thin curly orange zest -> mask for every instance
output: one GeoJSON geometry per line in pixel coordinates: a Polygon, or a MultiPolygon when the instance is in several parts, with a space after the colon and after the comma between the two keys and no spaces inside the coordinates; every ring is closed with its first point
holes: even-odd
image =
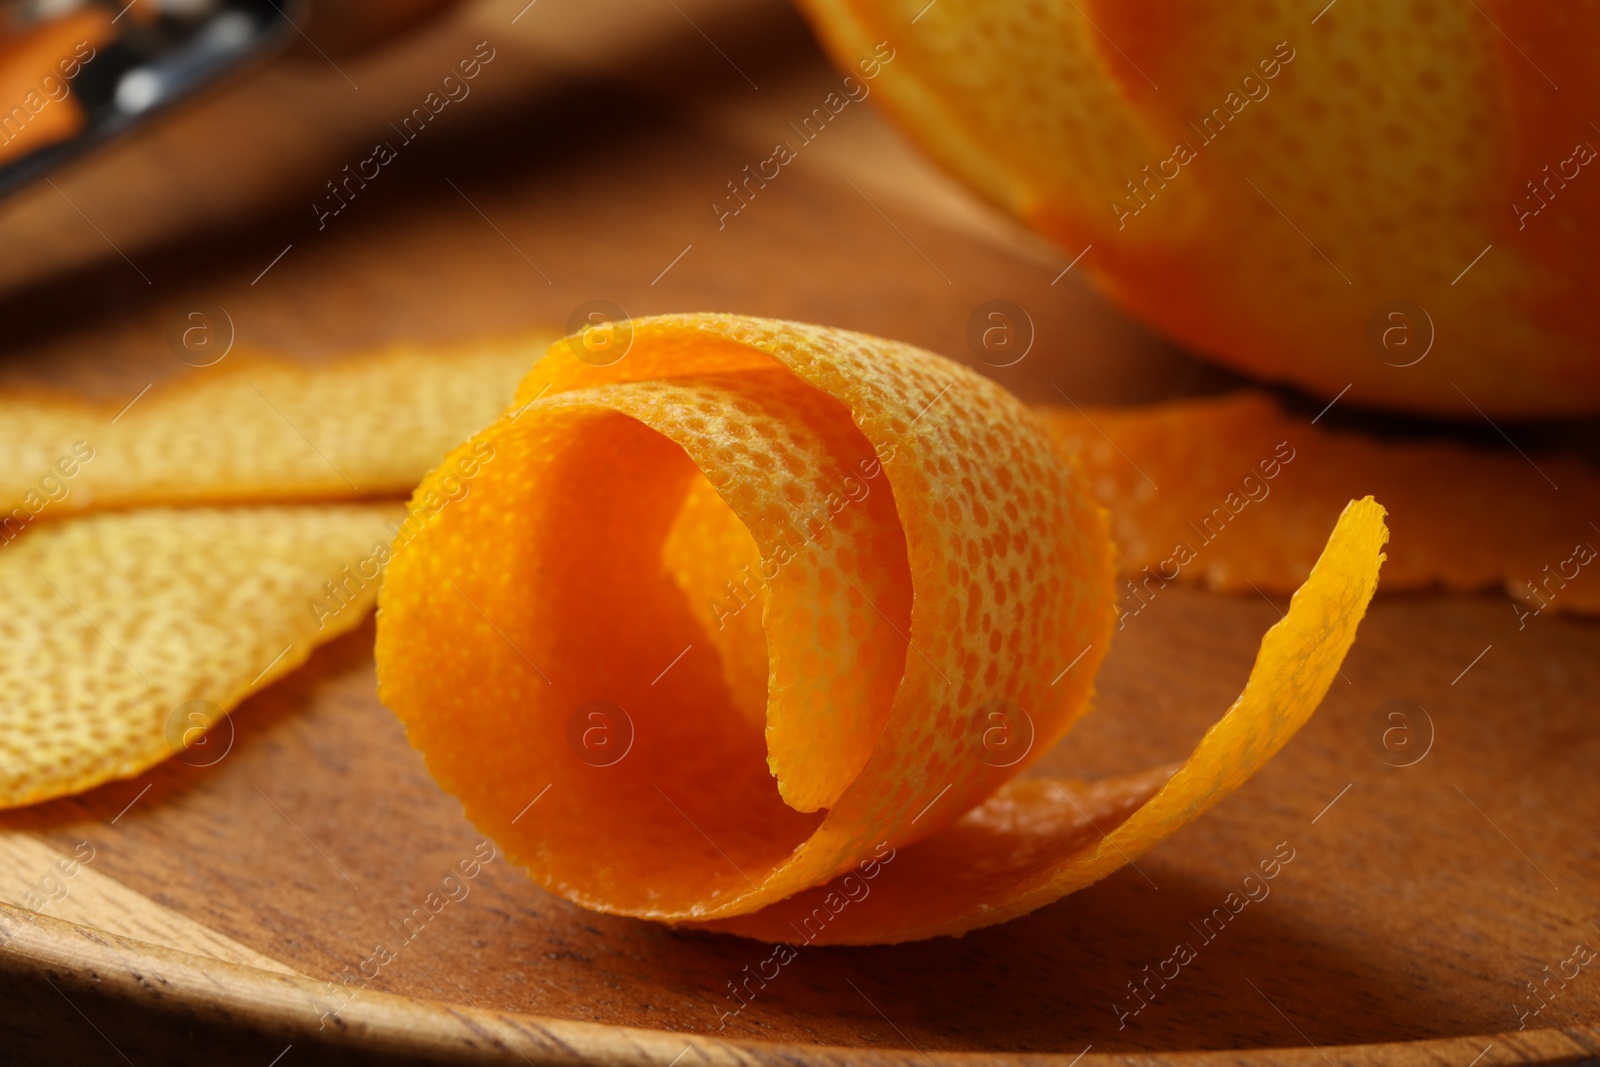
{"type": "MultiPolygon", "coordinates": [[[[446,473],[469,454],[481,462],[471,491],[398,541],[380,599],[377,647],[380,689],[442,786],[460,798],[468,816],[548,889],[593,909],[673,922],[766,922],[764,910],[898,848],[964,838],[975,815],[1031,795],[1001,788],[1060,738],[1084,709],[1113,628],[1112,553],[1104,517],[1075,466],[1020,403],[989,381],[907,345],[832,329],[719,314],[636,319],[598,350],[578,336],[556,344],[522,384],[516,405],[445,462],[446,473]],[[1013,756],[995,728],[1030,723],[1033,744],[1013,756]]],[[[1270,632],[1252,688],[1196,755],[1181,802],[1168,787],[1126,822],[1132,850],[1146,849],[1248,777],[1315,708],[1375,586],[1383,512],[1369,501],[1354,506],[1321,577],[1297,598],[1291,633],[1270,632]]],[[[988,903],[996,922],[1104,875],[1104,857],[1059,872],[1082,842],[1056,806],[1046,817],[1057,832],[1032,852],[1040,866],[988,903]]],[[[969,901],[953,892],[908,934],[888,915],[854,939],[887,940],[970,928],[969,901]]],[[[1127,808],[1127,786],[1101,788],[1127,808]]],[[[436,472],[417,493],[438,491],[436,472]]]]}
{"type": "Polygon", "coordinates": [[[882,864],[874,884],[867,885],[864,869],[755,914],[714,924],[715,928],[755,937],[820,944],[889,943],[967,931],[1014,918],[1094,883],[1134,860],[1197,818],[1246,781],[1308,720],[1336,676],[1375,589],[1387,535],[1383,508],[1368,498],[1348,504],[1309,579],[1293,596],[1289,613],[1265,634],[1244,691],[1174,774],[1163,768],[1091,784],[1035,778],[1015,780],[953,826],[882,864]]]}

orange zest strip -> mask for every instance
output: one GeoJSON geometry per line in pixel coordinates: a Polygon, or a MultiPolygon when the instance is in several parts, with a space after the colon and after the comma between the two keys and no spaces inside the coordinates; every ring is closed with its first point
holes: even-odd
{"type": "MultiPolygon", "coordinates": [[[[1007,918],[1105,875],[1107,859],[1081,856],[1082,828],[1036,784],[1006,786],[1031,760],[999,761],[984,743],[995,716],[1027,712],[1042,755],[1084,710],[1114,622],[1112,552],[1104,516],[1075,465],[1019,403],[993,383],[911,346],[820,327],[719,314],[635,319],[597,351],[580,335],[555,344],[522,384],[515,404],[422,482],[420,501],[469,456],[480,463],[471,493],[425,517],[397,544],[378,603],[379,689],[444,789],[545,888],[589,908],[667,922],[760,922],[774,905],[895,850],[967,848],[976,870],[990,864],[973,819],[1051,827],[977,920],[957,893],[908,930],[890,916],[855,933],[864,942],[953,931],[1007,918]],[[1089,647],[1081,666],[1053,687],[1069,651],[1089,647]]],[[[1152,778],[1073,789],[1095,811],[1128,814],[1126,852],[1144,851],[1246,779],[1313,710],[1350,642],[1376,580],[1383,512],[1369,501],[1351,507],[1320,570],[1267,638],[1250,689],[1169,787],[1152,778]]]]}
{"type": "Polygon", "coordinates": [[[397,346],[317,367],[245,352],[221,353],[215,365],[188,368],[128,400],[99,404],[68,395],[26,389],[0,392],[0,544],[9,543],[31,523],[90,510],[158,505],[270,503],[403,496],[451,449],[503,408],[550,334],[526,338],[421,349],[397,346]]]}
{"type": "Polygon", "coordinates": [[[1348,500],[1370,492],[1398,514],[1400,545],[1383,572],[1388,590],[1439,587],[1461,592],[1503,587],[1516,602],[1517,615],[1545,610],[1600,614],[1599,527],[1600,473],[1575,457],[1536,457],[1536,461],[1447,443],[1384,442],[1355,433],[1328,431],[1284,413],[1266,393],[1244,392],[1222,397],[1179,401],[1138,408],[1033,408],[1055,437],[1080,458],[1097,499],[1108,508],[1124,577],[1124,606],[1133,608],[1169,581],[1199,583],[1220,591],[1288,594],[1308,575],[1327,528],[1348,500]]]}
{"type": "Polygon", "coordinates": [[[1169,767],[1092,784],[1036,778],[1015,780],[943,833],[904,850],[868,886],[860,871],[750,916],[713,924],[713,928],[760,938],[820,944],[888,943],[964,932],[1019,916],[1101,880],[1193,821],[1246,781],[1308,720],[1336,676],[1376,586],[1387,535],[1383,508],[1368,498],[1348,504],[1307,582],[1294,594],[1288,614],[1266,633],[1243,692],[1174,774],[1169,767]]]}

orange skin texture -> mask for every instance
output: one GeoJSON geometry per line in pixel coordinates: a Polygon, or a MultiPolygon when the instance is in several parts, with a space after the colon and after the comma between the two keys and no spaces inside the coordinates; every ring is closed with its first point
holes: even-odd
{"type": "Polygon", "coordinates": [[[839,66],[851,71],[883,41],[895,52],[874,78],[874,94],[931,155],[982,195],[1077,254],[1092,246],[1079,265],[1103,293],[1173,339],[1247,373],[1331,398],[1350,386],[1347,399],[1372,406],[1461,417],[1571,415],[1600,411],[1600,324],[1590,306],[1600,278],[1600,158],[1574,159],[1600,149],[1588,107],[1600,85],[1590,54],[1600,35],[1600,5],[1481,0],[1475,7],[1434,0],[1341,0],[1321,14],[1286,0],[1159,2],[1155,0],[1079,0],[1074,4],[985,0],[801,0],[839,66]],[[1373,321],[1408,329],[1410,348],[1386,347],[1370,338],[1373,321]],[[1421,307],[1399,323],[1385,316],[1395,300],[1421,307]]]}
{"type": "Polygon", "coordinates": [[[1358,433],[1331,431],[1284,413],[1269,394],[1243,392],[1222,397],[1176,401],[1139,408],[1069,408],[1044,404],[1032,409],[1060,443],[1079,457],[1095,496],[1109,511],[1123,575],[1123,612],[1132,614],[1171,580],[1232,593],[1285,595],[1304,581],[1323,544],[1326,530],[1355,492],[1371,492],[1391,506],[1397,539],[1383,573],[1387,591],[1434,588],[1468,592],[1500,587],[1516,602],[1511,606],[1519,621],[1547,611],[1600,615],[1600,531],[1591,508],[1600,495],[1600,471],[1573,456],[1524,456],[1469,448],[1453,442],[1383,442],[1358,433]]]}
{"type": "Polygon", "coordinates": [[[1387,530],[1372,498],[1350,503],[1284,620],[1269,630],[1243,693],[1183,765],[1093,784],[1018,777],[1084,713],[1115,625],[1114,554],[1105,519],[1076,463],[1024,406],[989,380],[909,345],[807,324],[706,314],[632,320],[621,359],[595,360],[583,334],[556,343],[523,382],[514,405],[423,480],[417,500],[440,491],[462,462],[477,460],[471,487],[398,538],[380,596],[376,651],[380,691],[441,786],[461,799],[466,815],[548,890],[591,909],[805,943],[879,943],[963,932],[1027,912],[1104,877],[1183,827],[1248,779],[1309,718],[1330,685],[1375,589],[1387,530]]]}

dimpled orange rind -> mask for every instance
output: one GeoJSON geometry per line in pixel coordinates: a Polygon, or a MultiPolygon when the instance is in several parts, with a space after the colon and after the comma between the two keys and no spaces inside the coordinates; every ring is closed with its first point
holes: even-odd
{"type": "Polygon", "coordinates": [[[13,535],[37,517],[54,518],[88,510],[164,505],[299,502],[404,495],[451,449],[499,412],[552,334],[548,331],[525,337],[423,348],[399,345],[314,367],[263,354],[234,352],[213,366],[186,369],[126,403],[107,404],[35,390],[0,391],[0,530],[13,535]]]}
{"type": "MultiPolygon", "coordinates": [[[[0,549],[0,649],[0,808],[36,803],[139,773],[195,745],[240,701],[306,662],[313,648],[360,624],[376,596],[379,572],[401,507],[389,503],[225,508],[151,508],[42,523],[0,549]]],[[[226,739],[207,738],[202,762],[214,762],[226,739]]]]}
{"type": "MultiPolygon", "coordinates": [[[[1105,875],[1109,862],[1041,786],[1006,783],[1051,747],[1084,710],[1114,623],[1113,558],[1105,518],[1074,463],[1023,407],[996,385],[912,346],[822,327],[717,314],[636,319],[600,354],[575,337],[554,345],[521,385],[516,403],[422,482],[419,501],[469,455],[478,466],[471,493],[426,517],[396,548],[380,598],[377,649],[380,691],[443,788],[545,888],[589,908],[672,922],[724,922],[758,936],[787,899],[842,876],[888,847],[909,858],[952,846],[995,875],[976,914],[969,896],[928,887],[931,910],[866,920],[855,941],[927,936],[1003,920],[1105,875]],[[1029,720],[1035,744],[1017,760],[994,759],[994,727],[1029,720]],[[1005,861],[984,826],[1034,834],[1033,844],[1005,861]]],[[[1162,775],[1094,787],[1060,785],[1102,814],[1117,811],[1130,856],[1162,839],[1247,778],[1314,710],[1374,588],[1384,532],[1380,507],[1353,503],[1286,623],[1270,630],[1246,693],[1167,786],[1162,775]]]]}
{"type": "Polygon", "coordinates": [[[1332,8],[1289,1],[1167,0],[938,0],[803,0],[800,5],[842,71],[869,82],[872,95],[935,159],[984,197],[1056,241],[1101,291],[1184,346],[1263,379],[1288,382],[1328,399],[1470,418],[1592,413],[1600,407],[1600,321],[1590,311],[1600,276],[1600,184],[1591,177],[1600,149],[1588,103],[1600,90],[1600,69],[1589,59],[1600,36],[1600,8],[1501,1],[1345,0],[1332,8]],[[1374,339],[1396,325],[1412,343],[1399,350],[1374,339]]]}
{"type": "Polygon", "coordinates": [[[1169,581],[1191,582],[1225,592],[1287,594],[1304,581],[1322,546],[1324,532],[1350,498],[1370,491],[1392,508],[1400,537],[1383,574],[1388,590],[1437,588],[1468,592],[1501,587],[1514,599],[1517,614],[1547,611],[1600,615],[1600,579],[1591,566],[1600,538],[1588,508],[1600,495],[1600,472],[1577,457],[1497,453],[1448,442],[1379,441],[1357,433],[1330,431],[1284,412],[1267,393],[1241,392],[1220,397],[1183,400],[1136,408],[1067,408],[1043,404],[1033,410],[1062,445],[1079,457],[1097,499],[1109,509],[1122,572],[1124,607],[1132,610],[1169,581]]]}

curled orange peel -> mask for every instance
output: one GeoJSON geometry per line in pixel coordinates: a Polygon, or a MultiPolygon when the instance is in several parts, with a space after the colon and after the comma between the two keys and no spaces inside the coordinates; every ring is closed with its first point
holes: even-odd
{"type": "MultiPolygon", "coordinates": [[[[546,889],[591,909],[790,940],[796,910],[828,897],[830,881],[893,869],[877,896],[805,941],[884,942],[963,931],[1023,913],[1097,880],[1177,830],[1247,779],[1311,715],[1335,674],[1375,587],[1386,531],[1374,501],[1352,502],[1285,620],[1269,631],[1245,692],[1169,782],[1165,771],[1093,785],[1013,778],[1058,741],[1085,709],[1114,625],[1112,553],[1105,518],[1074,463],[1019,403],[993,383],[912,346],[822,327],[721,315],[634,319],[623,357],[606,365],[576,337],[554,345],[523,382],[514,406],[462,448],[483,461],[471,494],[436,512],[395,550],[380,598],[377,645],[380,690],[441,785],[546,889]]],[[[427,495],[460,456],[454,455],[417,490],[427,495]]]]}

